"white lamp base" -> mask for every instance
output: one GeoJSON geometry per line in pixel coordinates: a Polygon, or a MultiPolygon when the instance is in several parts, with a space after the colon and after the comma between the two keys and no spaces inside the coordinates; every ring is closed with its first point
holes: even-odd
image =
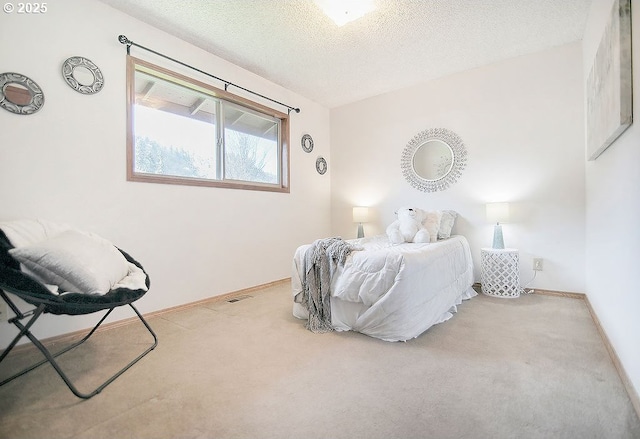
{"type": "Polygon", "coordinates": [[[363,238],[364,236],[363,224],[361,223],[359,223],[358,227],[358,231],[357,238],[363,238]]]}
{"type": "Polygon", "coordinates": [[[496,224],[494,227],[493,245],[492,246],[493,249],[503,249],[505,248],[504,243],[502,230],[502,226],[500,224],[496,224]]]}

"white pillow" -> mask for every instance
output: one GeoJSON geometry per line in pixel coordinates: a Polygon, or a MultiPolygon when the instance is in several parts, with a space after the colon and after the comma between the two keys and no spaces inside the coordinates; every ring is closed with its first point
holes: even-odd
{"type": "Polygon", "coordinates": [[[442,216],[440,226],[438,233],[438,239],[441,240],[450,238],[455,222],[457,216],[457,212],[450,210],[442,210],[442,216]]]}
{"type": "Polygon", "coordinates": [[[442,215],[442,211],[424,211],[425,215],[425,218],[422,223],[424,227],[428,230],[430,237],[430,242],[436,242],[438,237],[438,233],[440,226],[442,215]]]}
{"type": "Polygon", "coordinates": [[[110,291],[113,286],[127,276],[129,269],[128,263],[124,257],[112,243],[96,235],[81,232],[74,230],[68,230],[39,242],[9,250],[10,255],[21,263],[38,277],[43,283],[57,285],[63,292],[74,292],[88,294],[104,294],[110,291]]]}
{"type": "Polygon", "coordinates": [[[4,222],[0,222],[0,227],[14,247],[19,247],[36,243],[72,228],[65,224],[61,224],[39,219],[23,219],[4,222]]]}

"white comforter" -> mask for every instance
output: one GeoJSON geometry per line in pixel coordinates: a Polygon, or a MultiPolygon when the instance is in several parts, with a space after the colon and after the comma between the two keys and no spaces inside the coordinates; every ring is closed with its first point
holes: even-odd
{"type": "MultiPolygon", "coordinates": [[[[471,287],[473,283],[473,267],[469,245],[464,236],[454,236],[449,239],[435,243],[392,245],[384,234],[375,237],[350,240],[353,245],[363,249],[351,253],[344,264],[336,267],[332,273],[331,288],[331,302],[332,326],[339,331],[352,330],[387,341],[403,341],[417,337],[434,324],[448,320],[461,302],[476,295],[471,287]]],[[[304,264],[304,254],[309,245],[303,245],[296,250],[293,262],[292,289],[294,300],[293,313],[297,318],[308,319],[308,314],[302,303],[303,282],[306,271],[304,264]]]]}

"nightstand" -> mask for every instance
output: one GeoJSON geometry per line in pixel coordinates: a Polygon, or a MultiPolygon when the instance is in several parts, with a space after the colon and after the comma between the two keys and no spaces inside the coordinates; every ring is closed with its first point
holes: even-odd
{"type": "Polygon", "coordinates": [[[515,249],[503,249],[481,248],[481,282],[482,292],[486,295],[505,298],[518,298],[522,289],[520,286],[519,271],[519,252],[515,249]]]}

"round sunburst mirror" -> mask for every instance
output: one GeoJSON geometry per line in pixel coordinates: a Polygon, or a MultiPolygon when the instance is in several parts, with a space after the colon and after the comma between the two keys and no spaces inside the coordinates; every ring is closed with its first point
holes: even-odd
{"type": "Polygon", "coordinates": [[[426,129],[419,133],[407,144],[402,154],[401,163],[402,172],[405,178],[414,188],[426,192],[432,192],[444,190],[457,181],[466,165],[467,153],[465,146],[459,136],[450,130],[444,128],[426,129]]]}

